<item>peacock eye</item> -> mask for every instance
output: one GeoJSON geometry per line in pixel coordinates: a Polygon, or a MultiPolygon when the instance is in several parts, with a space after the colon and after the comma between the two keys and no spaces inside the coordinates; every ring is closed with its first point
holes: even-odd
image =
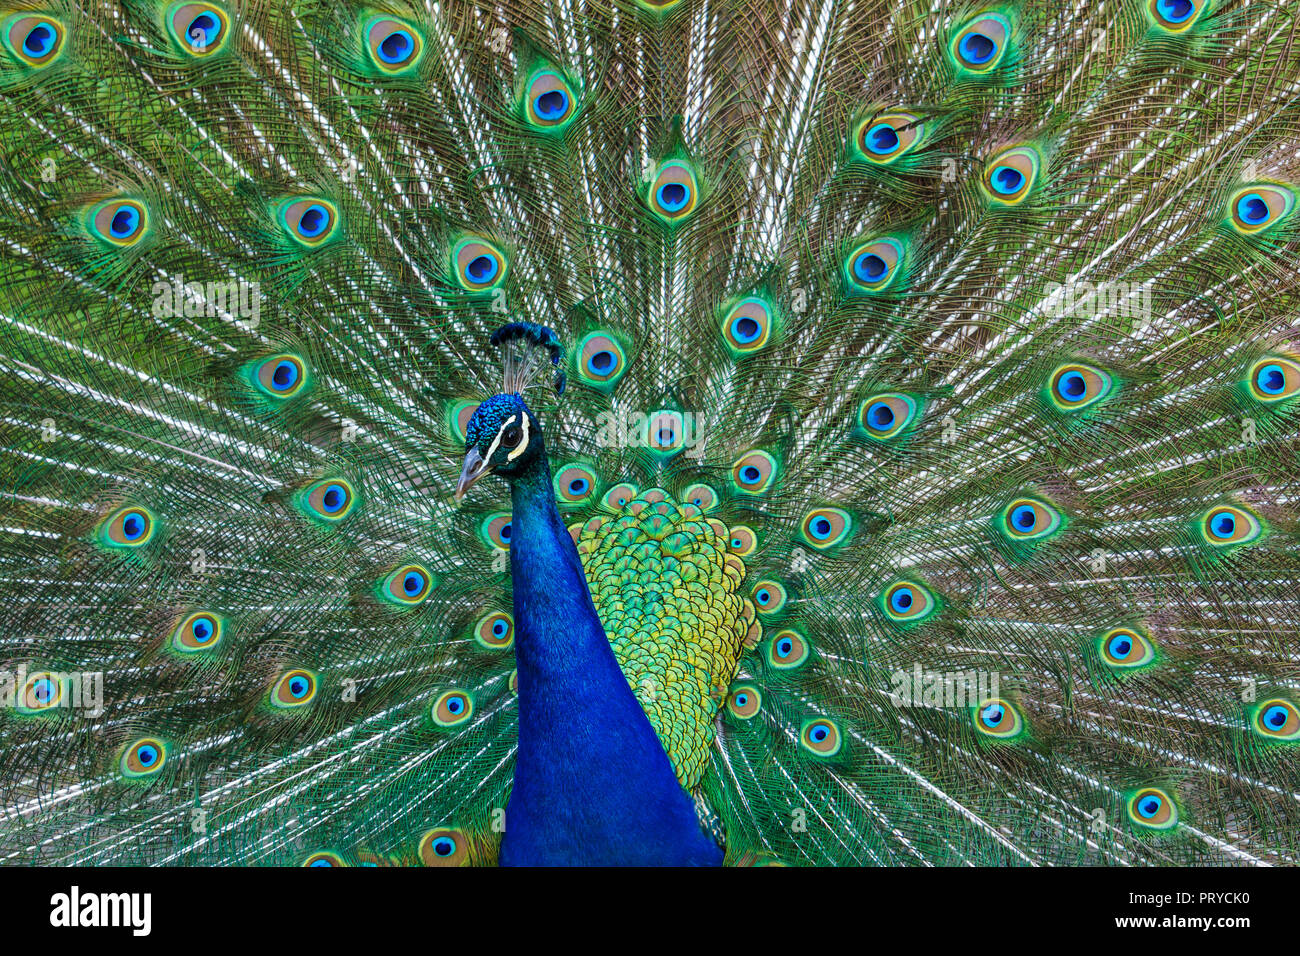
{"type": "Polygon", "coordinates": [[[501,437],[502,445],[507,448],[512,448],[517,447],[522,437],[522,430],[517,424],[513,424],[506,427],[503,431],[501,437]]]}

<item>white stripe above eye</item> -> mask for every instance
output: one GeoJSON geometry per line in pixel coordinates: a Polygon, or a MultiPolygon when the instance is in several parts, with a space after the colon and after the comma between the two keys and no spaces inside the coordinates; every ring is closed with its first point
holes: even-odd
{"type": "Polygon", "coordinates": [[[485,465],[490,462],[495,452],[500,445],[505,428],[515,421],[517,416],[513,415],[503,423],[489,448],[487,452],[483,457],[485,465]]]}
{"type": "Polygon", "coordinates": [[[522,438],[519,445],[512,451],[508,453],[507,460],[512,461],[520,455],[528,446],[530,434],[530,428],[529,421],[526,415],[522,418],[522,438]]]}

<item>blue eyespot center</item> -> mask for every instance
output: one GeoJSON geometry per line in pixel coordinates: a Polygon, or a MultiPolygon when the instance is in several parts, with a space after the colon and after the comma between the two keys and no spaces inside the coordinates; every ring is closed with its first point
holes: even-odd
{"type": "Polygon", "coordinates": [[[403,588],[407,594],[412,595],[419,593],[424,588],[424,581],[423,576],[416,572],[411,572],[404,577],[403,588]]]}
{"type": "Polygon", "coordinates": [[[129,236],[136,230],[139,219],[139,212],[131,206],[124,206],[115,213],[111,221],[109,229],[111,235],[115,238],[124,238],[129,236]]]}
{"type": "Polygon", "coordinates": [[[959,51],[963,59],[969,63],[977,65],[982,65],[988,62],[996,53],[997,45],[990,37],[978,32],[971,32],[962,39],[959,45],[959,51]]]}
{"type": "Polygon", "coordinates": [[[1274,705],[1266,711],[1263,718],[1263,722],[1274,729],[1279,729],[1283,727],[1287,721],[1288,715],[1286,709],[1279,705],[1274,705]]]}
{"type": "Polygon", "coordinates": [[[778,654],[783,657],[791,654],[793,650],[793,644],[791,640],[787,638],[780,640],[777,646],[778,654]]]}
{"type": "Polygon", "coordinates": [[[380,57],[385,63],[392,64],[400,63],[408,57],[414,48],[414,43],[410,34],[404,30],[397,30],[390,34],[380,43],[378,48],[380,57]]]}
{"type": "Polygon", "coordinates": [[[569,485],[569,493],[578,496],[585,495],[589,487],[589,482],[584,478],[574,478],[569,485]]]}
{"type": "Polygon", "coordinates": [[[506,623],[502,620],[498,620],[494,622],[492,629],[494,636],[499,637],[503,637],[506,633],[508,629],[506,623]]]}
{"type": "Polygon", "coordinates": [[[1058,389],[1063,397],[1070,400],[1077,400],[1086,393],[1086,382],[1084,378],[1079,372],[1071,371],[1062,376],[1058,383],[1058,389]]]}
{"type": "Polygon", "coordinates": [[[880,123],[870,129],[866,137],[867,148],[873,153],[880,155],[885,155],[896,150],[900,141],[896,130],[887,123],[880,123]]]}
{"type": "Polygon", "coordinates": [[[485,255],[480,255],[471,260],[466,267],[466,273],[470,280],[476,283],[482,283],[490,281],[496,274],[499,266],[493,257],[485,255]]]}
{"type": "Polygon", "coordinates": [[[888,266],[883,258],[871,253],[865,253],[857,258],[854,265],[854,269],[857,276],[865,282],[878,282],[888,274],[888,266]]]}
{"type": "Polygon", "coordinates": [[[33,693],[37,700],[42,703],[48,702],[53,696],[54,690],[52,682],[48,678],[38,681],[34,686],[33,693]]]}
{"type": "Polygon", "coordinates": [[[766,604],[770,602],[770,592],[766,589],[762,589],[754,595],[760,604],[766,604]]]}
{"type": "Polygon", "coordinates": [[[297,366],[292,362],[285,360],[278,363],[272,374],[272,383],[279,390],[286,390],[292,387],[297,381],[299,374],[297,366]]]}
{"type": "Polygon", "coordinates": [[[825,518],[818,518],[812,524],[811,530],[814,536],[820,539],[824,539],[830,535],[832,528],[831,522],[825,518]]]}
{"type": "Polygon", "coordinates": [[[299,676],[291,679],[289,686],[290,693],[296,698],[301,698],[307,694],[309,687],[309,682],[303,677],[299,676]]]}
{"type": "Polygon", "coordinates": [[[512,531],[510,523],[506,523],[501,528],[499,533],[502,540],[505,541],[510,541],[512,531]]]}
{"type": "Polygon", "coordinates": [[[738,693],[735,698],[735,705],[739,707],[744,707],[748,702],[748,696],[743,693],[738,693]]]}
{"type": "Polygon", "coordinates": [[[814,741],[819,742],[824,741],[829,734],[829,729],[824,725],[819,724],[812,729],[810,736],[814,741]]]}
{"type": "Polygon", "coordinates": [[[1225,511],[1214,514],[1211,519],[1210,524],[1212,533],[1217,537],[1224,538],[1228,538],[1232,536],[1236,527],[1236,521],[1234,516],[1230,512],[1225,511]]]}
{"type": "Polygon", "coordinates": [[[1250,193],[1240,198],[1237,203],[1237,212],[1240,219],[1248,224],[1257,225],[1266,221],[1269,215],[1269,209],[1263,198],[1257,193],[1250,193]]]}
{"type": "Polygon", "coordinates": [[[560,118],[567,112],[569,99],[564,91],[556,89],[541,94],[534,100],[534,108],[538,116],[545,120],[555,120],[560,118]]]}
{"type": "Polygon", "coordinates": [[[1262,368],[1257,372],[1256,383],[1259,389],[1269,394],[1277,394],[1283,391],[1285,384],[1285,376],[1282,367],[1273,363],[1262,368]]]}
{"type": "Polygon", "coordinates": [[[462,699],[458,697],[452,697],[447,701],[446,706],[449,713],[458,714],[464,709],[464,703],[462,699]]]}
{"type": "Polygon", "coordinates": [[[331,513],[337,512],[342,508],[346,501],[346,492],[343,487],[337,484],[332,484],[326,490],[321,499],[322,507],[326,512],[331,513]]]}
{"type": "Polygon", "coordinates": [[[744,467],[741,471],[741,476],[743,481],[747,483],[755,483],[760,479],[761,473],[756,466],[751,465],[744,467]]]}
{"type": "Polygon", "coordinates": [[[153,765],[158,758],[158,751],[152,746],[147,746],[140,747],[137,753],[137,758],[140,764],[146,767],[153,765]]]}
{"type": "Polygon", "coordinates": [[[881,430],[886,429],[894,423],[896,417],[892,408],[886,402],[876,402],[868,409],[868,418],[872,425],[881,430]]]}
{"type": "Polygon", "coordinates": [[[195,49],[201,49],[212,44],[217,39],[220,29],[220,21],[210,13],[204,12],[194,18],[186,31],[191,47],[195,49]]]}
{"type": "Polygon", "coordinates": [[[997,727],[1002,721],[1005,715],[1005,710],[1003,706],[999,704],[990,704],[980,712],[980,719],[985,726],[992,729],[997,727]]]}
{"type": "Polygon", "coordinates": [[[456,845],[454,841],[446,837],[441,837],[433,842],[433,850],[436,855],[440,857],[447,857],[452,855],[456,849],[456,845]]]}
{"type": "Polygon", "coordinates": [[[684,184],[672,182],[674,183],[666,183],[659,188],[656,195],[660,206],[670,212],[675,212],[684,208],[689,198],[689,192],[684,184]]]}
{"type": "Polygon", "coordinates": [[[1181,23],[1188,19],[1194,11],[1194,4],[1189,0],[1158,0],[1157,9],[1162,18],[1171,23],[1181,23]]]}
{"type": "Polygon", "coordinates": [[[1130,652],[1132,648],[1132,643],[1128,638],[1121,636],[1112,639],[1109,645],[1109,651],[1112,657],[1119,659],[1126,657],[1130,652]]]}
{"type": "Polygon", "coordinates": [[[758,339],[762,330],[760,324],[750,316],[740,316],[732,322],[731,329],[734,339],[742,344],[748,344],[758,339]]]}
{"type": "Polygon", "coordinates": [[[23,50],[33,57],[40,57],[48,54],[55,44],[55,33],[47,24],[38,24],[29,31],[24,41],[23,50]]]}
{"type": "Polygon", "coordinates": [[[592,354],[588,360],[588,366],[591,371],[598,375],[604,375],[609,373],[614,367],[616,363],[616,357],[610,350],[601,350],[592,354]]]}
{"type": "Polygon", "coordinates": [[[1144,818],[1149,819],[1155,816],[1161,808],[1162,802],[1160,798],[1153,795],[1149,795],[1138,802],[1137,811],[1144,818]]]}
{"type": "Polygon", "coordinates": [[[299,221],[298,228],[301,235],[305,238],[315,238],[323,233],[329,223],[329,213],[322,205],[312,204],[303,214],[299,221]]]}
{"type": "Polygon", "coordinates": [[[1013,510],[1011,518],[1013,524],[1019,529],[1023,531],[1031,530],[1034,526],[1037,520],[1035,512],[1031,506],[1026,505],[1022,505],[1013,510]]]}
{"type": "Polygon", "coordinates": [[[127,515],[124,519],[122,525],[122,532],[125,539],[129,541],[139,538],[145,531],[145,521],[142,515],[133,512],[127,515]]]}
{"type": "Polygon", "coordinates": [[[1022,186],[1026,177],[1018,170],[1009,166],[998,166],[990,179],[994,189],[1001,194],[1006,195],[1015,194],[1022,186]]]}
{"type": "Polygon", "coordinates": [[[204,643],[212,637],[213,630],[209,621],[203,618],[199,618],[194,621],[191,628],[192,634],[195,640],[200,643],[204,643]]]}

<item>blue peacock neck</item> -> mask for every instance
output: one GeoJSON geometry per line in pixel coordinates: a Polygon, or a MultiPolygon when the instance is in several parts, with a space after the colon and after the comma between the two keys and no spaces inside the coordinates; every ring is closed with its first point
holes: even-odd
{"type": "Polygon", "coordinates": [[[543,450],[512,483],[511,558],[519,714],[518,752],[501,853],[502,865],[718,865],[722,852],[702,833],[690,799],[680,785],[655,732],[626,681],[595,610],[576,548],[556,508],[548,460],[543,450]]]}

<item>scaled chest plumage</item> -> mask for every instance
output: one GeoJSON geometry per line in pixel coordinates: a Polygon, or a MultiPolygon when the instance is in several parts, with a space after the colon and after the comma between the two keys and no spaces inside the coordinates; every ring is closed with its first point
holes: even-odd
{"type": "Polygon", "coordinates": [[[757,644],[761,634],[753,603],[744,590],[746,568],[740,554],[749,539],[709,515],[718,496],[703,484],[686,490],[691,500],[679,501],[664,489],[652,488],[638,493],[634,486],[621,483],[603,497],[611,511],[569,526],[580,554],[595,606],[623,671],[660,738],[682,784],[690,789],[700,782],[714,737],[716,715],[737,672],[741,653],[757,644]]]}

